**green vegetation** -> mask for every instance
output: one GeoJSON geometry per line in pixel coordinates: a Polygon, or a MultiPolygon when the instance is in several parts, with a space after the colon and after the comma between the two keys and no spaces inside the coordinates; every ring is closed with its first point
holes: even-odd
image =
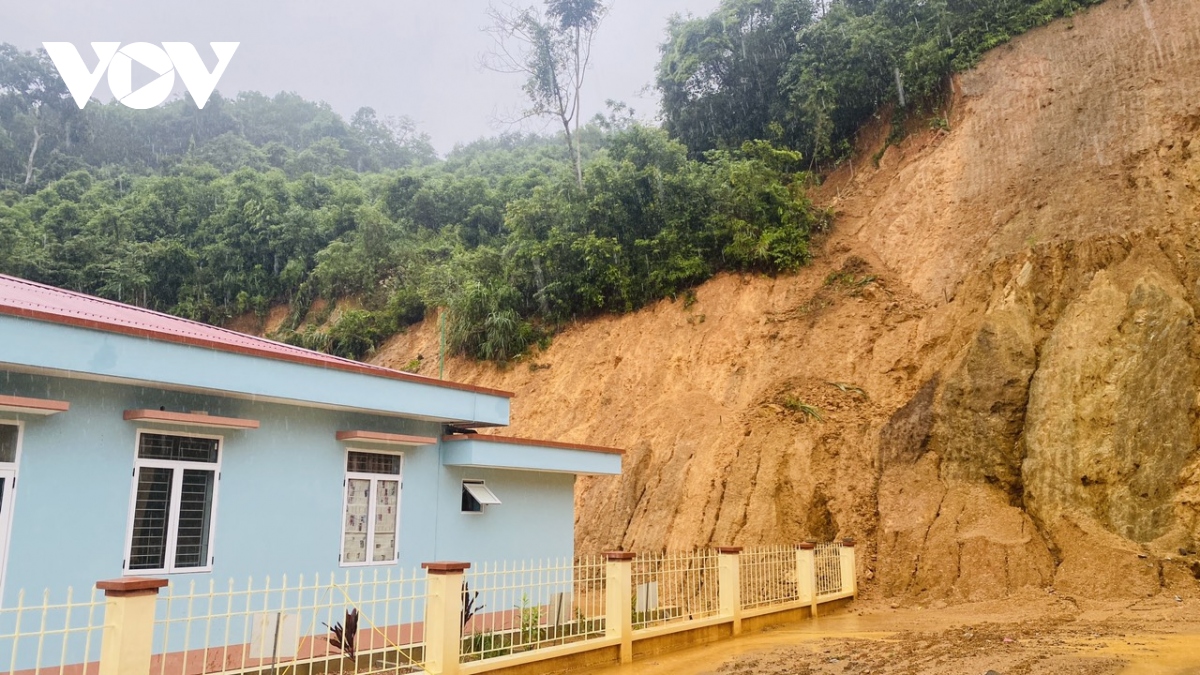
{"type": "MultiPolygon", "coordinates": [[[[448,341],[457,352],[500,361],[510,359],[568,320],[598,312],[627,311],[689,287],[724,269],[776,272],[795,269],[808,259],[808,235],[827,226],[827,216],[807,201],[798,154],[757,141],[695,161],[661,130],[625,124],[585,127],[588,159],[580,189],[570,160],[552,138],[505,136],[461,147],[440,163],[415,162],[387,171],[355,171],[341,163],[300,164],[286,151],[277,163],[254,168],[260,148],[242,139],[239,159],[213,164],[210,149],[229,140],[220,136],[171,156],[159,155],[159,170],[148,173],[142,161],[81,168],[55,176],[66,155],[54,149],[28,190],[22,189],[23,171],[0,175],[10,189],[0,192],[0,271],[216,324],[248,311],[264,315],[273,303],[289,302],[293,310],[278,339],[358,359],[435,306],[449,307],[448,341]],[[344,312],[325,330],[297,330],[315,301],[324,298],[326,308],[344,297],[358,298],[362,308],[344,312]]],[[[257,112],[274,120],[297,101],[283,96],[257,112]]],[[[393,135],[371,147],[406,147],[406,139],[393,135]]],[[[184,117],[189,109],[181,104],[151,113],[184,117]]],[[[93,103],[97,117],[124,113],[93,103]]],[[[328,136],[315,144],[331,151],[341,147],[328,136]]]]}
{"type": "MultiPolygon", "coordinates": [[[[937,102],[948,74],[1021,31],[1099,0],[836,0],[818,9],[813,0],[725,0],[711,16],[672,20],[659,69],[665,129],[637,124],[622,105],[614,104],[609,115],[581,125],[577,107],[549,105],[562,97],[578,101],[582,70],[568,82],[545,73],[570,72],[604,15],[597,0],[551,0],[541,12],[494,16],[497,26],[538,28],[520,55],[531,112],[559,119],[561,136],[507,135],[470,143],[440,158],[408,119],[382,119],[365,107],[346,121],[328,107],[293,94],[213,96],[202,110],[185,99],[145,112],[95,101],[79,111],[47,56],[0,44],[0,272],[217,324],[249,312],[265,318],[271,306],[286,303],[291,310],[276,339],[359,359],[436,307],[446,308],[448,345],[457,353],[504,362],[541,343],[567,322],[598,313],[631,311],[659,298],[683,296],[685,309],[696,301],[692,288],[722,270],[773,274],[795,270],[809,261],[811,236],[828,227],[830,215],[808,202],[809,166],[845,154],[856,128],[891,102],[902,115],[937,102]]],[[[858,289],[875,279],[851,274],[828,283],[858,289]]],[[[943,113],[929,124],[948,129],[943,113]]]]}
{"type": "Polygon", "coordinates": [[[792,412],[799,413],[820,422],[825,422],[824,414],[821,409],[804,401],[795,395],[789,394],[784,397],[782,401],[783,407],[792,412]]]}
{"type": "Polygon", "coordinates": [[[843,158],[850,150],[852,137],[866,121],[892,103],[899,113],[928,111],[939,101],[949,74],[973,66],[984,52],[1030,29],[1103,0],[821,0],[725,0],[710,16],[673,19],[656,80],[662,93],[666,129],[695,152],[737,146],[747,139],[766,139],[801,151],[814,162],[843,158]]]}
{"type": "Polygon", "coordinates": [[[856,385],[842,382],[829,382],[830,385],[845,393],[850,393],[860,396],[864,399],[868,399],[869,397],[864,389],[856,385]]]}

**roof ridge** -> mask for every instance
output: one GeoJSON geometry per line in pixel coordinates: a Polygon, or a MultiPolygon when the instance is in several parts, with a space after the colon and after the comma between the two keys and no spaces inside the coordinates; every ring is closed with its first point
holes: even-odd
{"type": "MultiPolygon", "coordinates": [[[[0,274],[0,279],[11,281],[68,297],[82,297],[92,302],[101,303],[119,310],[148,314],[173,321],[185,323],[196,327],[201,330],[196,331],[197,336],[209,330],[214,330],[241,339],[263,342],[293,350],[320,354],[325,357],[361,366],[375,367],[387,370],[395,370],[381,366],[356,361],[335,355],[316,351],[274,340],[179,316],[72,290],[65,289],[9,275],[0,274]]],[[[115,317],[109,317],[77,309],[76,314],[132,325],[130,321],[115,317]]],[[[54,308],[48,305],[34,301],[23,301],[25,305],[39,307],[49,310],[54,308]]]]}
{"type": "MultiPolygon", "coordinates": [[[[483,388],[367,363],[213,325],[190,319],[76,291],[61,288],[5,274],[0,274],[0,314],[12,314],[53,322],[68,323],[82,322],[86,327],[113,332],[137,332],[154,339],[187,343],[220,351],[248,351],[261,358],[303,359],[313,365],[337,367],[420,382],[438,386],[479,390],[483,388]],[[16,297],[7,297],[2,291],[4,284],[25,287],[35,297],[20,297],[25,292],[15,289],[16,297]],[[90,303],[102,307],[70,306],[73,304],[90,303]],[[53,296],[54,299],[36,297],[38,293],[53,296]],[[56,304],[53,300],[62,300],[63,305],[56,304]]],[[[487,390],[510,396],[507,392],[487,390]]]]}

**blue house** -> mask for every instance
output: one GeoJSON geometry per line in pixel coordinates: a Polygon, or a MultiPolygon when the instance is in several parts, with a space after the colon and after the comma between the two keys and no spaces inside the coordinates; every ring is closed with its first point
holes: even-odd
{"type": "Polygon", "coordinates": [[[507,425],[511,394],[367,365],[146,310],[0,275],[0,582],[5,605],[19,589],[89,588],[98,580],[122,575],[228,579],[376,566],[414,567],[429,560],[510,560],[573,555],[575,476],[620,473],[620,450],[472,433],[478,428],[507,425]]]}

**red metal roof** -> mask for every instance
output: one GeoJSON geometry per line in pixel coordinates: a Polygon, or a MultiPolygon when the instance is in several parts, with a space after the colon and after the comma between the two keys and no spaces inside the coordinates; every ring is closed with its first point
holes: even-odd
{"type": "Polygon", "coordinates": [[[0,274],[0,313],[55,323],[213,349],[228,352],[348,371],[363,374],[481,393],[511,397],[510,392],[445,381],[354,361],[165,314],[0,274]]]}

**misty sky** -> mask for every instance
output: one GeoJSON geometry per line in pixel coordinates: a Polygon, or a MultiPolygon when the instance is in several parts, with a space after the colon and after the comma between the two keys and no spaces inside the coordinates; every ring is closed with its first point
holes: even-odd
{"type": "MultiPolygon", "coordinates": [[[[158,0],[43,0],[6,3],[0,23],[0,42],[10,42],[23,49],[35,49],[44,41],[73,41],[91,68],[96,58],[87,43],[94,41],[148,42],[185,41],[194,43],[210,67],[215,63],[208,41],[234,41],[242,43],[217,88],[225,97],[246,89],[272,94],[285,90],[328,102],[346,118],[363,105],[374,107],[380,116],[408,115],[430,136],[441,153],[458,143],[512,129],[502,121],[521,108],[520,77],[483,70],[478,63],[492,40],[483,30],[489,0],[360,0],[356,2],[321,2],[314,0],[210,0],[206,2],[169,2],[158,0]]],[[[657,114],[657,97],[651,86],[667,19],[672,13],[706,14],[716,7],[718,0],[612,0],[610,13],[600,31],[587,81],[586,118],[604,110],[605,99],[623,100],[636,109],[639,117],[650,118],[657,114]]],[[[107,85],[103,79],[94,96],[108,101],[107,85]]],[[[544,122],[525,124],[525,130],[553,130],[544,122]]]]}

